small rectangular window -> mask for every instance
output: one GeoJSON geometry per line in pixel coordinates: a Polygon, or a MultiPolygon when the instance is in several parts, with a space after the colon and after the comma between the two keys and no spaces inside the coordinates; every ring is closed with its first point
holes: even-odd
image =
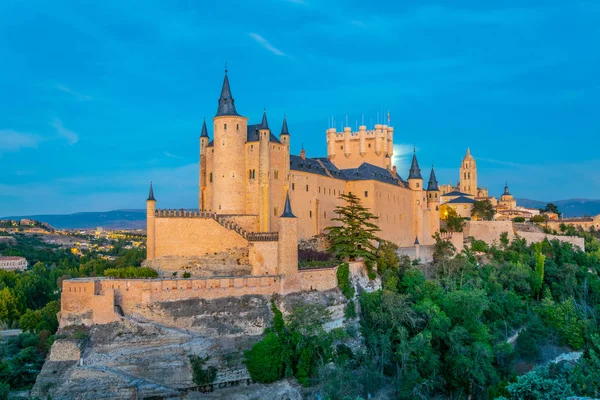
{"type": "Polygon", "coordinates": [[[312,211],[309,211],[309,218],[312,218],[312,211]]]}
{"type": "Polygon", "coordinates": [[[292,190],[295,190],[295,185],[296,184],[292,183],[292,190]]]}
{"type": "Polygon", "coordinates": [[[368,197],[368,191],[365,191],[364,193],[364,197],[368,197]]]}
{"type": "Polygon", "coordinates": [[[306,190],[308,193],[309,189],[309,187],[307,184],[306,186],[306,190]]]}

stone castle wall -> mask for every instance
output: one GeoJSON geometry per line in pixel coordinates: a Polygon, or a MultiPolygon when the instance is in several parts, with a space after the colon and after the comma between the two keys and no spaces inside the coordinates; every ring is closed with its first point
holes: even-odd
{"type": "Polygon", "coordinates": [[[210,253],[227,251],[238,248],[243,248],[248,246],[248,240],[233,230],[226,228],[211,218],[160,217],[154,218],[154,235],[155,257],[170,256],[180,256],[184,257],[193,256],[199,256],[210,253]]]}

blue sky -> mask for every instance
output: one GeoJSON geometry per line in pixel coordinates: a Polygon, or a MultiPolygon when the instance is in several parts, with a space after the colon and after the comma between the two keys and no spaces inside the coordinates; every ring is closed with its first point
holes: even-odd
{"type": "Polygon", "coordinates": [[[214,117],[226,62],[238,111],[256,124],[266,106],[271,127],[278,135],[284,112],[287,116],[292,139],[292,153],[298,154],[303,143],[309,157],[326,155],[325,132],[332,115],[339,127],[347,116],[352,128],[363,116],[370,129],[381,111],[391,113],[399,172],[406,178],[413,142],[425,177],[434,163],[440,183],[458,179],[458,167],[468,145],[478,161],[480,185],[489,187],[491,194],[499,195],[506,179],[514,195],[546,201],[568,198],[600,198],[600,51],[600,1],[385,1],[377,2],[337,0],[209,1],[147,1],[57,2],[7,0],[0,2],[0,216],[39,213],[63,213],[143,207],[150,179],[154,181],[159,207],[196,207],[198,139],[203,118],[214,117]]]}

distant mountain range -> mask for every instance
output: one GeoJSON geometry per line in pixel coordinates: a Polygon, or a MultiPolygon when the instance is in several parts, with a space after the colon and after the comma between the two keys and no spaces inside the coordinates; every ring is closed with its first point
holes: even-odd
{"type": "MultiPolygon", "coordinates": [[[[18,220],[25,218],[47,223],[56,228],[61,229],[89,229],[100,227],[111,229],[144,229],[146,226],[146,211],[143,209],[129,209],[127,210],[116,210],[104,212],[85,212],[70,214],[14,216],[0,217],[0,219],[7,219],[18,220]]],[[[566,200],[550,201],[557,205],[564,217],[593,216],[600,214],[600,200],[586,199],[570,199],[566,200]]],[[[518,205],[530,208],[544,208],[548,202],[526,199],[517,199],[518,205]]]]}
{"type": "Polygon", "coordinates": [[[553,203],[557,205],[560,213],[562,213],[564,217],[570,217],[593,216],[600,214],[600,200],[588,199],[571,199],[545,202],[541,201],[526,199],[517,199],[517,205],[529,208],[545,208],[547,203],[553,203]]]}
{"type": "Polygon", "coordinates": [[[5,219],[18,220],[25,218],[42,222],[46,222],[55,228],[62,229],[90,229],[100,227],[111,229],[135,229],[146,228],[146,209],[130,209],[128,210],[116,210],[104,212],[83,212],[63,215],[59,214],[0,217],[0,219],[5,219]]]}

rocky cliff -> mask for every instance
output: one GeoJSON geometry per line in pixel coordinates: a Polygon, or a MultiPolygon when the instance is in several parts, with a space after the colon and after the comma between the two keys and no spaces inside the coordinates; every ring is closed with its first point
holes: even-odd
{"type": "MultiPolygon", "coordinates": [[[[201,391],[218,389],[211,393],[210,398],[226,398],[301,399],[299,389],[291,383],[283,382],[268,386],[252,384],[243,362],[243,351],[250,348],[260,337],[272,320],[269,296],[249,295],[237,298],[232,297],[212,300],[197,299],[152,303],[124,316],[117,322],[85,328],[74,321],[72,325],[61,328],[47,360],[33,390],[33,395],[44,399],[49,395],[54,399],[197,399],[201,391]],[[193,383],[189,355],[209,357],[206,365],[217,367],[217,376],[212,385],[199,387],[193,383]]],[[[328,307],[332,314],[331,327],[342,326],[346,298],[337,289],[324,292],[307,292],[274,298],[284,312],[303,302],[320,303],[328,307]]]]}

